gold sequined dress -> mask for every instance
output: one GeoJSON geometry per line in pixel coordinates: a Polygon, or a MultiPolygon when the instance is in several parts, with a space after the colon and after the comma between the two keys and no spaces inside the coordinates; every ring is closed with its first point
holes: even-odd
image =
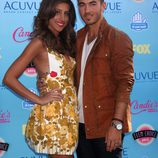
{"type": "Polygon", "coordinates": [[[75,67],[75,61],[72,57],[67,58],[63,55],[53,51],[48,51],[49,67],[50,71],[51,72],[41,79],[45,82],[46,86],[44,90],[48,91],[52,89],[57,87],[61,89],[64,97],[62,101],[54,101],[48,104],[43,106],[35,104],[29,117],[25,132],[26,141],[30,147],[38,153],[54,154],[61,155],[72,155],[76,149],[78,138],[78,116],[77,101],[76,90],[74,86],[73,74],[75,67]]]}

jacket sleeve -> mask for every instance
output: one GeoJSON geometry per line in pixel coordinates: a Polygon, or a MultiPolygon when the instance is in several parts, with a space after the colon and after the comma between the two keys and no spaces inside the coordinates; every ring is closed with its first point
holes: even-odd
{"type": "Polygon", "coordinates": [[[133,57],[134,55],[132,42],[130,38],[124,33],[120,31],[116,31],[114,36],[113,45],[112,43],[113,48],[112,49],[111,63],[114,79],[115,77],[117,87],[116,92],[116,102],[120,102],[129,103],[130,99],[130,93],[131,93],[134,82],[134,74],[133,61],[133,57]]]}

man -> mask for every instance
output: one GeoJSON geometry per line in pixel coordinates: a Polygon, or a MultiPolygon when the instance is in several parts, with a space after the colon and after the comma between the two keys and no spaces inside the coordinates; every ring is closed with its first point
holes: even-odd
{"type": "Polygon", "coordinates": [[[130,100],[130,94],[134,82],[133,75],[133,57],[132,42],[126,34],[109,25],[103,16],[103,12],[107,4],[102,0],[78,0],[79,13],[85,23],[85,27],[78,31],[77,36],[77,54],[76,58],[77,62],[76,81],[78,89],[79,115],[80,119],[79,130],[79,141],[77,151],[77,158],[121,158],[122,144],[124,133],[131,131],[131,123],[130,108],[129,104],[130,100]]]}

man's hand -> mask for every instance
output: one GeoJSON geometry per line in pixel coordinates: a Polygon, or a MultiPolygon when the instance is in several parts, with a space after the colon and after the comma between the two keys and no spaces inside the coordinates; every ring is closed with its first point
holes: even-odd
{"type": "Polygon", "coordinates": [[[116,127],[110,126],[106,133],[105,140],[106,146],[106,150],[110,152],[111,152],[117,148],[121,148],[122,146],[122,130],[120,130],[120,131],[115,128],[116,127]]]}

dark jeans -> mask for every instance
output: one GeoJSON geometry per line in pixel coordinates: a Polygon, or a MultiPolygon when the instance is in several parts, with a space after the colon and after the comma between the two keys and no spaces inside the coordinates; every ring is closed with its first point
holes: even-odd
{"type": "Polygon", "coordinates": [[[106,151],[106,149],[105,138],[90,139],[86,139],[85,131],[85,127],[84,124],[80,123],[79,126],[79,140],[77,150],[77,158],[122,158],[122,148],[118,148],[112,152],[110,152],[106,151]]]}

